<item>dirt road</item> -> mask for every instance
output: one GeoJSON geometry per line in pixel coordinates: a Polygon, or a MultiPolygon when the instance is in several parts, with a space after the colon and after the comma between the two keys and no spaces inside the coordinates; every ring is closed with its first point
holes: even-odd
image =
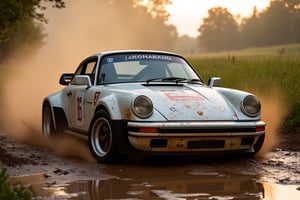
{"type": "MultiPolygon", "coordinates": [[[[114,165],[97,164],[87,156],[78,155],[74,153],[62,154],[46,148],[19,143],[0,133],[0,158],[7,166],[11,181],[31,184],[37,195],[37,199],[163,199],[273,199],[299,199],[300,193],[300,153],[296,147],[291,150],[277,148],[267,154],[262,158],[213,157],[185,158],[181,157],[173,158],[150,158],[132,157],[125,163],[114,165]]],[[[65,146],[71,151],[82,145],[80,152],[88,150],[83,139],[77,147],[65,146]]]]}

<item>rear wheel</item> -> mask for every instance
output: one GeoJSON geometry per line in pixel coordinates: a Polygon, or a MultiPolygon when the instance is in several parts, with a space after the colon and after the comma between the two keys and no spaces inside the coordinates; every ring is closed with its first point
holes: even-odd
{"type": "Polygon", "coordinates": [[[121,156],[119,152],[118,153],[117,143],[116,132],[115,134],[114,129],[111,124],[111,120],[107,112],[103,110],[97,111],[92,120],[91,125],[89,132],[89,138],[88,138],[90,150],[93,156],[97,161],[97,162],[106,163],[110,163],[114,162],[121,161],[121,156]]]}
{"type": "Polygon", "coordinates": [[[46,137],[50,137],[56,134],[55,125],[54,127],[54,122],[52,114],[50,105],[49,103],[45,103],[43,107],[42,118],[42,127],[43,135],[46,137]]]}

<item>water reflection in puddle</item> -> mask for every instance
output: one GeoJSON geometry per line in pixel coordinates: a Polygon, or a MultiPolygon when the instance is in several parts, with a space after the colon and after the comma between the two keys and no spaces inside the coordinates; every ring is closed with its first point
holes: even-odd
{"type": "Polygon", "coordinates": [[[257,175],[245,174],[234,174],[231,172],[219,170],[217,172],[215,168],[193,166],[189,167],[175,166],[170,167],[152,166],[109,166],[105,168],[104,173],[118,177],[104,180],[80,180],[63,183],[52,182],[48,184],[44,174],[37,174],[29,176],[15,177],[10,178],[10,182],[20,182],[32,185],[33,189],[37,195],[37,199],[68,199],[77,200],[122,199],[169,199],[176,200],[203,199],[215,200],[248,199],[278,200],[289,199],[295,200],[300,196],[300,192],[296,187],[269,183],[260,183],[256,181],[260,179],[257,175]]]}
{"type": "Polygon", "coordinates": [[[13,182],[17,181],[22,183],[31,184],[39,199],[50,197],[54,197],[60,199],[86,199],[90,200],[103,199],[233,199],[237,198],[256,199],[264,199],[265,195],[265,191],[263,185],[253,180],[253,177],[242,176],[232,177],[206,175],[196,176],[190,175],[182,177],[175,177],[171,179],[165,179],[164,177],[152,179],[151,178],[143,180],[138,179],[122,178],[103,180],[74,181],[69,183],[61,184],[46,184],[44,179],[45,179],[43,174],[35,174],[37,175],[18,177],[12,177],[11,180],[13,182]]]}

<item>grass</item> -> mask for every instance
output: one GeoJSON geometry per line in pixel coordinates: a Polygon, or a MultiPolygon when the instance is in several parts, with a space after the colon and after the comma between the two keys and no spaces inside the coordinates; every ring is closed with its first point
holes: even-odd
{"type": "Polygon", "coordinates": [[[240,51],[225,53],[191,55],[187,57],[190,62],[196,69],[204,80],[208,80],[209,77],[216,76],[222,78],[222,86],[250,91],[250,92],[257,91],[261,94],[272,97],[272,91],[275,89],[280,92],[283,99],[283,103],[288,113],[284,124],[283,125],[283,132],[287,132],[300,124],[300,43],[287,46],[278,46],[263,48],[253,48],[240,51]]]}

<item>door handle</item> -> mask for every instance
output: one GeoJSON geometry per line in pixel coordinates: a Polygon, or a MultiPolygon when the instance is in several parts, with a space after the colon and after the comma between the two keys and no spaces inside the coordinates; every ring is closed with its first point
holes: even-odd
{"type": "Polygon", "coordinates": [[[67,94],[67,96],[72,96],[72,92],[70,90],[67,94]]]}

